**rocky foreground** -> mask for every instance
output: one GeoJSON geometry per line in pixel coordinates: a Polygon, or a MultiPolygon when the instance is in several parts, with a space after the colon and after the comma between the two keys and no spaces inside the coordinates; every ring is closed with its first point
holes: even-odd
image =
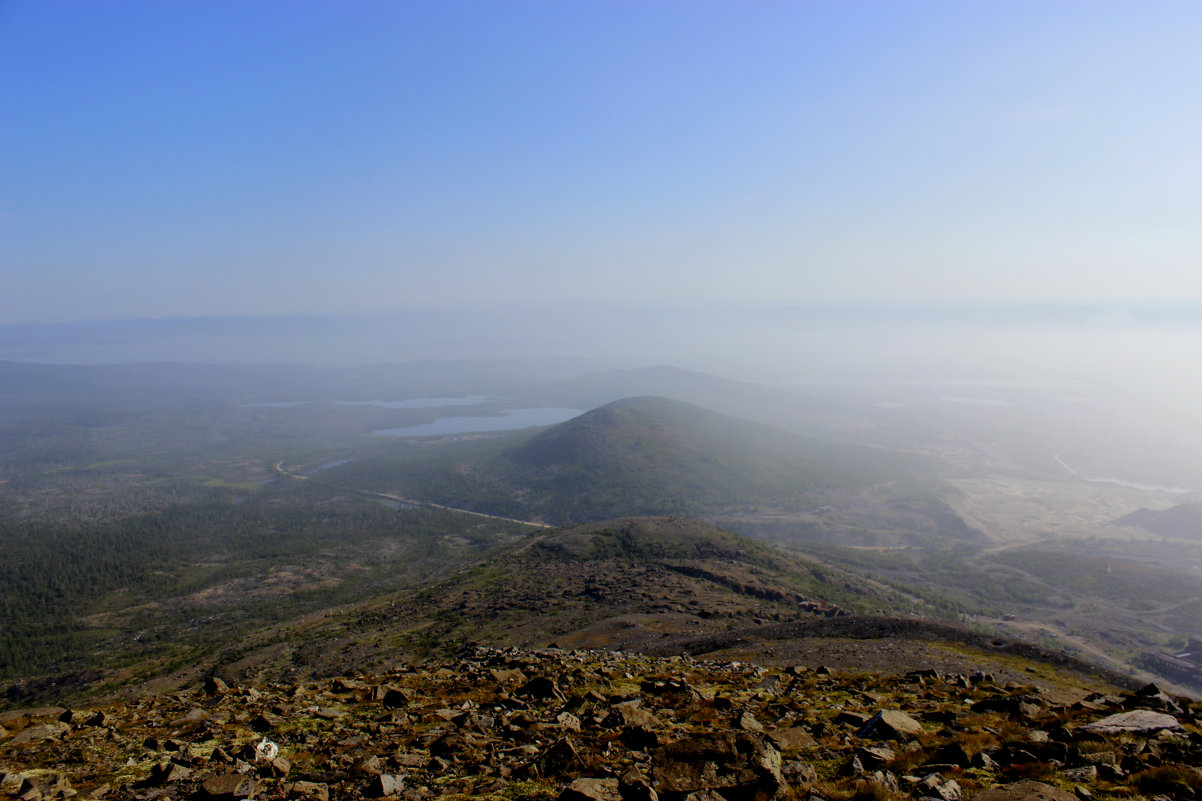
{"type": "Polygon", "coordinates": [[[88,709],[43,708],[0,715],[0,797],[139,799],[319,799],[473,797],[583,801],[735,801],[769,799],[962,799],[1189,798],[1202,789],[1202,708],[1149,687],[1132,694],[1054,684],[1004,683],[987,674],[945,676],[931,669],[898,675],[851,674],[801,667],[770,669],[743,664],[589,651],[472,649],[456,660],[367,676],[255,687],[230,686],[212,678],[199,690],[88,709]]]}

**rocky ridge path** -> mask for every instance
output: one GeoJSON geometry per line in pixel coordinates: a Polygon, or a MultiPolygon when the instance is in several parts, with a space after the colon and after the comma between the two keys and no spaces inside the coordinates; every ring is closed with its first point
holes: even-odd
{"type": "Polygon", "coordinates": [[[517,801],[737,801],[937,799],[941,801],[1032,799],[1192,798],[1202,787],[1202,708],[1148,686],[1134,693],[1105,687],[1081,687],[1065,674],[1060,682],[1004,683],[989,674],[945,675],[931,669],[898,674],[852,674],[800,666],[778,669],[676,656],[659,658],[614,652],[474,648],[449,661],[396,669],[377,676],[337,677],[294,684],[232,687],[213,677],[197,690],[87,709],[43,708],[0,715],[0,797],[35,801],[52,798],[157,799],[227,799],[490,798],[517,801]]]}

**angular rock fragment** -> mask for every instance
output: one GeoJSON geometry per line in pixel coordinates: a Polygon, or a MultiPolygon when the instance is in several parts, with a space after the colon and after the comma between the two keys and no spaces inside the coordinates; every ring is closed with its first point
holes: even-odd
{"type": "Polygon", "coordinates": [[[758,732],[763,731],[763,726],[751,713],[744,712],[740,717],[736,724],[739,729],[751,732],[758,732]]]}
{"type": "Polygon", "coordinates": [[[269,731],[279,726],[284,722],[283,718],[269,711],[265,711],[253,718],[250,722],[250,727],[257,732],[264,732],[269,731]]]}
{"type": "Polygon", "coordinates": [[[201,798],[216,799],[220,801],[231,801],[235,799],[248,799],[253,798],[258,786],[258,782],[252,778],[237,772],[226,772],[205,778],[201,784],[201,798]]]}
{"type": "Polygon", "coordinates": [[[791,760],[783,763],[781,770],[782,776],[789,782],[794,785],[811,784],[818,780],[818,774],[813,766],[800,760],[791,760]]]}
{"type": "Polygon", "coordinates": [[[921,724],[913,718],[900,711],[885,709],[877,712],[856,732],[856,736],[861,738],[874,737],[884,739],[903,739],[921,734],[923,730],[921,724]]]}
{"type": "Polygon", "coordinates": [[[772,730],[767,732],[767,736],[771,739],[778,749],[785,753],[797,751],[801,749],[815,747],[817,743],[808,731],[804,727],[794,727],[772,730]]]}
{"type": "Polygon", "coordinates": [[[1143,709],[1136,710],[1115,714],[1080,727],[1081,730],[1103,733],[1140,733],[1147,734],[1163,731],[1185,731],[1177,719],[1166,713],[1143,709]]]}
{"type": "Polygon", "coordinates": [[[522,684],[526,682],[527,678],[521,670],[515,669],[491,669],[490,674],[497,683],[502,684],[522,684]]]}
{"type": "Polygon", "coordinates": [[[591,778],[581,778],[573,781],[564,789],[558,797],[558,801],[622,801],[622,797],[619,791],[619,779],[591,778]]]}
{"type": "Polygon", "coordinates": [[[602,725],[612,728],[625,727],[641,727],[650,729],[664,724],[653,714],[641,708],[639,700],[615,704],[612,711],[604,720],[602,725]]]}
{"type": "Polygon", "coordinates": [[[387,708],[394,709],[399,709],[407,707],[410,703],[410,697],[401,689],[391,685],[380,685],[373,689],[371,695],[372,699],[381,703],[387,708]]]}
{"type": "Polygon", "coordinates": [[[103,711],[96,711],[87,717],[84,722],[86,726],[101,727],[113,725],[116,722],[112,716],[103,711]]]}
{"type": "Polygon", "coordinates": [[[962,790],[959,784],[953,779],[946,779],[938,774],[931,774],[924,778],[916,787],[917,794],[923,797],[939,799],[943,801],[961,801],[962,795],[962,790]]]}
{"type": "Polygon", "coordinates": [[[929,766],[934,765],[948,765],[967,769],[971,763],[971,757],[960,742],[951,742],[943,745],[935,750],[925,764],[929,766]]]}
{"type": "Polygon", "coordinates": [[[1042,710],[1041,701],[1036,696],[1025,695],[1004,697],[988,698],[973,704],[971,710],[978,713],[996,713],[1005,714],[1015,719],[1022,720],[1031,720],[1037,717],[1042,710]]]}
{"type": "Polygon", "coordinates": [[[1041,782],[1030,780],[1023,781],[994,788],[975,795],[972,801],[1077,801],[1076,795],[1041,782]]]}
{"type": "Polygon", "coordinates": [[[379,774],[370,781],[365,790],[365,794],[372,797],[389,797],[401,794],[404,789],[402,777],[392,774],[379,774]]]}
{"type": "Polygon", "coordinates": [[[189,768],[174,761],[169,761],[153,765],[148,781],[152,785],[160,785],[174,782],[190,778],[192,772],[189,768]]]}
{"type": "Polygon", "coordinates": [[[1099,774],[1097,766],[1091,764],[1079,767],[1067,769],[1063,772],[1063,776],[1070,781],[1080,783],[1091,783],[1097,780],[1099,774]]]}
{"type": "Polygon", "coordinates": [[[868,715],[844,710],[838,713],[833,719],[836,724],[848,725],[854,727],[858,730],[864,726],[870,718],[868,715]]]}
{"type": "Polygon", "coordinates": [[[1141,707],[1154,709],[1175,714],[1181,714],[1183,710],[1180,704],[1155,684],[1149,683],[1123,702],[1123,706],[1130,708],[1136,708],[1141,707]]]}
{"type": "Polygon", "coordinates": [[[269,762],[260,769],[260,774],[266,778],[283,778],[287,776],[291,768],[291,764],[289,760],[283,757],[276,757],[269,762]]]}
{"type": "Polygon", "coordinates": [[[787,785],[781,773],[781,753],[762,735],[743,732],[723,732],[690,737],[657,749],[653,756],[652,785],[660,795],[715,790],[726,796],[757,796],[761,794],[770,797],[783,790],[787,791],[787,785]]]}
{"type": "Polygon", "coordinates": [[[308,781],[297,781],[285,787],[285,791],[290,798],[306,799],[309,801],[329,801],[330,796],[329,792],[329,788],[327,784],[308,781]]]}
{"type": "Polygon", "coordinates": [[[331,689],[336,693],[356,693],[369,691],[370,688],[368,684],[362,680],[342,677],[334,679],[331,685],[331,689]]]}
{"type": "Polygon", "coordinates": [[[858,747],[853,750],[852,755],[863,767],[869,770],[876,770],[897,757],[893,749],[882,746],[869,747],[858,747]]]}
{"type": "Polygon", "coordinates": [[[649,680],[641,682],[640,691],[644,694],[675,699],[683,703],[687,703],[701,699],[701,693],[688,684],[688,682],[682,679],[673,678],[664,680],[649,680]]]}
{"type": "Polygon", "coordinates": [[[372,755],[357,758],[353,763],[351,767],[351,772],[356,774],[365,775],[378,775],[384,772],[383,766],[378,756],[372,755]]]}
{"type": "Polygon", "coordinates": [[[566,700],[555,681],[545,676],[532,679],[517,690],[516,694],[520,697],[530,698],[541,701],[562,701],[566,700]]]}
{"type": "Polygon", "coordinates": [[[43,742],[60,739],[70,731],[70,726],[62,722],[33,725],[21,730],[6,743],[7,746],[13,746],[43,742]]]}
{"type": "Polygon", "coordinates": [[[641,751],[658,746],[659,738],[655,731],[643,726],[623,727],[618,739],[628,748],[634,751],[641,751]]]}
{"type": "Polygon", "coordinates": [[[221,679],[215,676],[208,676],[203,683],[203,691],[209,695],[224,695],[230,691],[230,687],[221,679]]]}
{"type": "Polygon", "coordinates": [[[782,683],[782,678],[780,674],[773,674],[765,677],[755,685],[754,689],[760,691],[774,692],[779,689],[782,683]]]}
{"type": "Polygon", "coordinates": [[[0,792],[10,796],[15,796],[19,794],[25,781],[24,777],[21,773],[15,772],[6,772],[0,775],[0,792]]]}
{"type": "Polygon", "coordinates": [[[626,770],[620,778],[618,788],[622,801],[658,801],[658,795],[652,787],[646,776],[638,770],[632,767],[626,770]]]}
{"type": "Polygon", "coordinates": [[[455,758],[475,745],[475,740],[470,735],[452,732],[441,736],[430,743],[429,750],[433,756],[448,758],[455,758]]]}
{"type": "Polygon", "coordinates": [[[531,776],[546,778],[559,775],[576,773],[585,767],[577,749],[571,739],[562,737],[535,758],[531,763],[524,767],[524,772],[531,776]]]}

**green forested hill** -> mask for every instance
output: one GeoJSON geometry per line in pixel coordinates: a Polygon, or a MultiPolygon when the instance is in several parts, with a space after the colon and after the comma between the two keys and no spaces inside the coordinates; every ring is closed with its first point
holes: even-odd
{"type": "Polygon", "coordinates": [[[323,471],[322,480],[485,512],[565,524],[629,515],[703,515],[746,507],[804,510],[827,503],[831,495],[935,472],[935,462],[910,455],[817,440],[715,412],[693,404],[656,397],[638,397],[616,401],[529,436],[429,450],[425,455],[399,445],[396,459],[383,455],[323,471]]]}
{"type": "Polygon", "coordinates": [[[714,412],[692,404],[655,397],[638,397],[613,402],[552,428],[499,455],[488,469],[525,494],[527,506],[557,522],[603,518],[621,514],[698,514],[725,507],[774,505],[797,510],[821,503],[827,491],[857,489],[899,478],[920,461],[898,454],[820,441],[714,412]]]}

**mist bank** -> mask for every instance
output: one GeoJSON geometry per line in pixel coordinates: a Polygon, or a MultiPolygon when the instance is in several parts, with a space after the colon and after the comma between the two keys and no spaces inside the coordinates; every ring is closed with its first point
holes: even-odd
{"type": "Polygon", "coordinates": [[[362,317],[218,318],[155,319],[0,326],[0,360],[64,364],[179,363],[294,363],[335,367],[468,360],[525,381],[617,368],[663,364],[786,387],[808,394],[882,405],[881,409],[932,414],[942,420],[972,416],[982,425],[1026,431],[1047,442],[1048,456],[1070,446],[1081,471],[1139,483],[1192,487],[1175,470],[1150,469],[1160,455],[1202,446],[1202,428],[1196,412],[1202,402],[1202,302],[1109,301],[1089,303],[767,307],[729,306],[569,305],[430,310],[362,317]],[[1143,466],[1093,458],[1103,440],[1109,452],[1142,452],[1143,466]]]}
{"type": "Polygon", "coordinates": [[[628,306],[568,305],[415,311],[372,316],[180,318],[0,325],[0,360],[67,364],[268,362],[347,366],[434,360],[591,360],[597,365],[628,366],[661,363],[759,381],[819,380],[1036,382],[1127,387],[1138,395],[1142,384],[1200,391],[1202,380],[1190,377],[1202,353],[1202,302],[1115,302],[1105,303],[767,307],[731,306],[628,306]]]}

